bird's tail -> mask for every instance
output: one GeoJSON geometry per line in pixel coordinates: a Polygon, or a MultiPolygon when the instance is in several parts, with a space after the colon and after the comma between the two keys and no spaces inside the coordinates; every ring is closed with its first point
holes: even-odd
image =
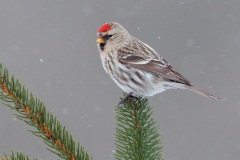
{"type": "Polygon", "coordinates": [[[221,100],[221,99],[204,91],[194,86],[190,85],[191,86],[186,86],[187,89],[194,92],[206,97],[213,100],[217,101],[221,100]]]}

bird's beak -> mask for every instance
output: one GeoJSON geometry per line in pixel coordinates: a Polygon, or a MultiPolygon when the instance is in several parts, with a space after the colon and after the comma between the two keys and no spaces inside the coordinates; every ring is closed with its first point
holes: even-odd
{"type": "Polygon", "coordinates": [[[102,44],[100,43],[105,43],[104,39],[103,38],[98,38],[96,41],[96,43],[102,44]]]}

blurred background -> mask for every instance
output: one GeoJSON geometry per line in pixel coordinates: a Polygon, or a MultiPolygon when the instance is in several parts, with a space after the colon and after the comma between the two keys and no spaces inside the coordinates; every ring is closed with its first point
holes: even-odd
{"type": "MultiPolygon", "coordinates": [[[[240,101],[239,97],[240,67],[239,61],[240,57],[240,0],[171,0],[151,0],[147,1],[141,0],[124,1],[104,0],[41,0],[37,1],[27,0],[1,0],[0,5],[0,62],[36,96],[42,100],[48,108],[68,130],[76,141],[80,142],[92,156],[94,160],[113,160],[114,151],[115,115],[114,107],[119,101],[122,91],[118,87],[103,70],[96,44],[96,34],[99,27],[106,22],[116,21],[123,25],[132,35],[140,39],[152,47],[181,73],[195,85],[223,99],[223,102],[215,102],[191,92],[183,90],[170,90],[149,98],[149,104],[155,108],[153,116],[156,120],[162,134],[164,150],[163,158],[167,160],[240,160],[240,101]]],[[[57,157],[46,150],[46,144],[26,130],[33,129],[14,117],[13,111],[1,104],[0,109],[0,153],[9,152],[13,150],[22,152],[33,157],[44,159],[57,159],[57,157]]]]}

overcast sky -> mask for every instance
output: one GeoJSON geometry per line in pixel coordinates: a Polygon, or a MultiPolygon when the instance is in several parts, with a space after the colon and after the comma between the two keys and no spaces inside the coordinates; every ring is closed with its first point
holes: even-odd
{"type": "MultiPolygon", "coordinates": [[[[240,154],[240,89],[239,85],[240,79],[239,65],[240,53],[240,0],[204,0],[200,1],[194,0],[151,0],[147,1],[141,0],[124,1],[102,0],[41,0],[37,1],[29,0],[1,0],[0,7],[0,62],[36,96],[42,100],[47,107],[72,134],[74,139],[80,142],[92,156],[94,160],[113,160],[114,149],[115,117],[114,107],[119,101],[122,91],[110,78],[103,69],[95,41],[98,28],[103,24],[110,21],[115,21],[121,24],[134,36],[140,39],[152,47],[176,69],[197,86],[225,100],[222,102],[215,102],[186,90],[169,90],[148,99],[150,104],[154,109],[153,116],[156,120],[162,134],[164,149],[163,158],[167,160],[240,160],[240,154]]],[[[33,129],[15,118],[12,111],[0,104],[0,154],[12,151],[20,151],[30,156],[45,159],[57,159],[57,157],[46,150],[46,144],[26,130],[33,129]]]]}

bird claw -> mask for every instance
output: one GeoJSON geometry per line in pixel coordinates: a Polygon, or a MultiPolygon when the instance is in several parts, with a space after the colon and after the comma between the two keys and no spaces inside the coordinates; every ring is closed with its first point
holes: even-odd
{"type": "Polygon", "coordinates": [[[134,93],[132,92],[128,93],[125,97],[124,96],[122,100],[121,98],[121,100],[118,104],[118,106],[123,105],[126,100],[130,100],[133,101],[133,99],[137,100],[138,98],[132,95],[134,93]]]}

